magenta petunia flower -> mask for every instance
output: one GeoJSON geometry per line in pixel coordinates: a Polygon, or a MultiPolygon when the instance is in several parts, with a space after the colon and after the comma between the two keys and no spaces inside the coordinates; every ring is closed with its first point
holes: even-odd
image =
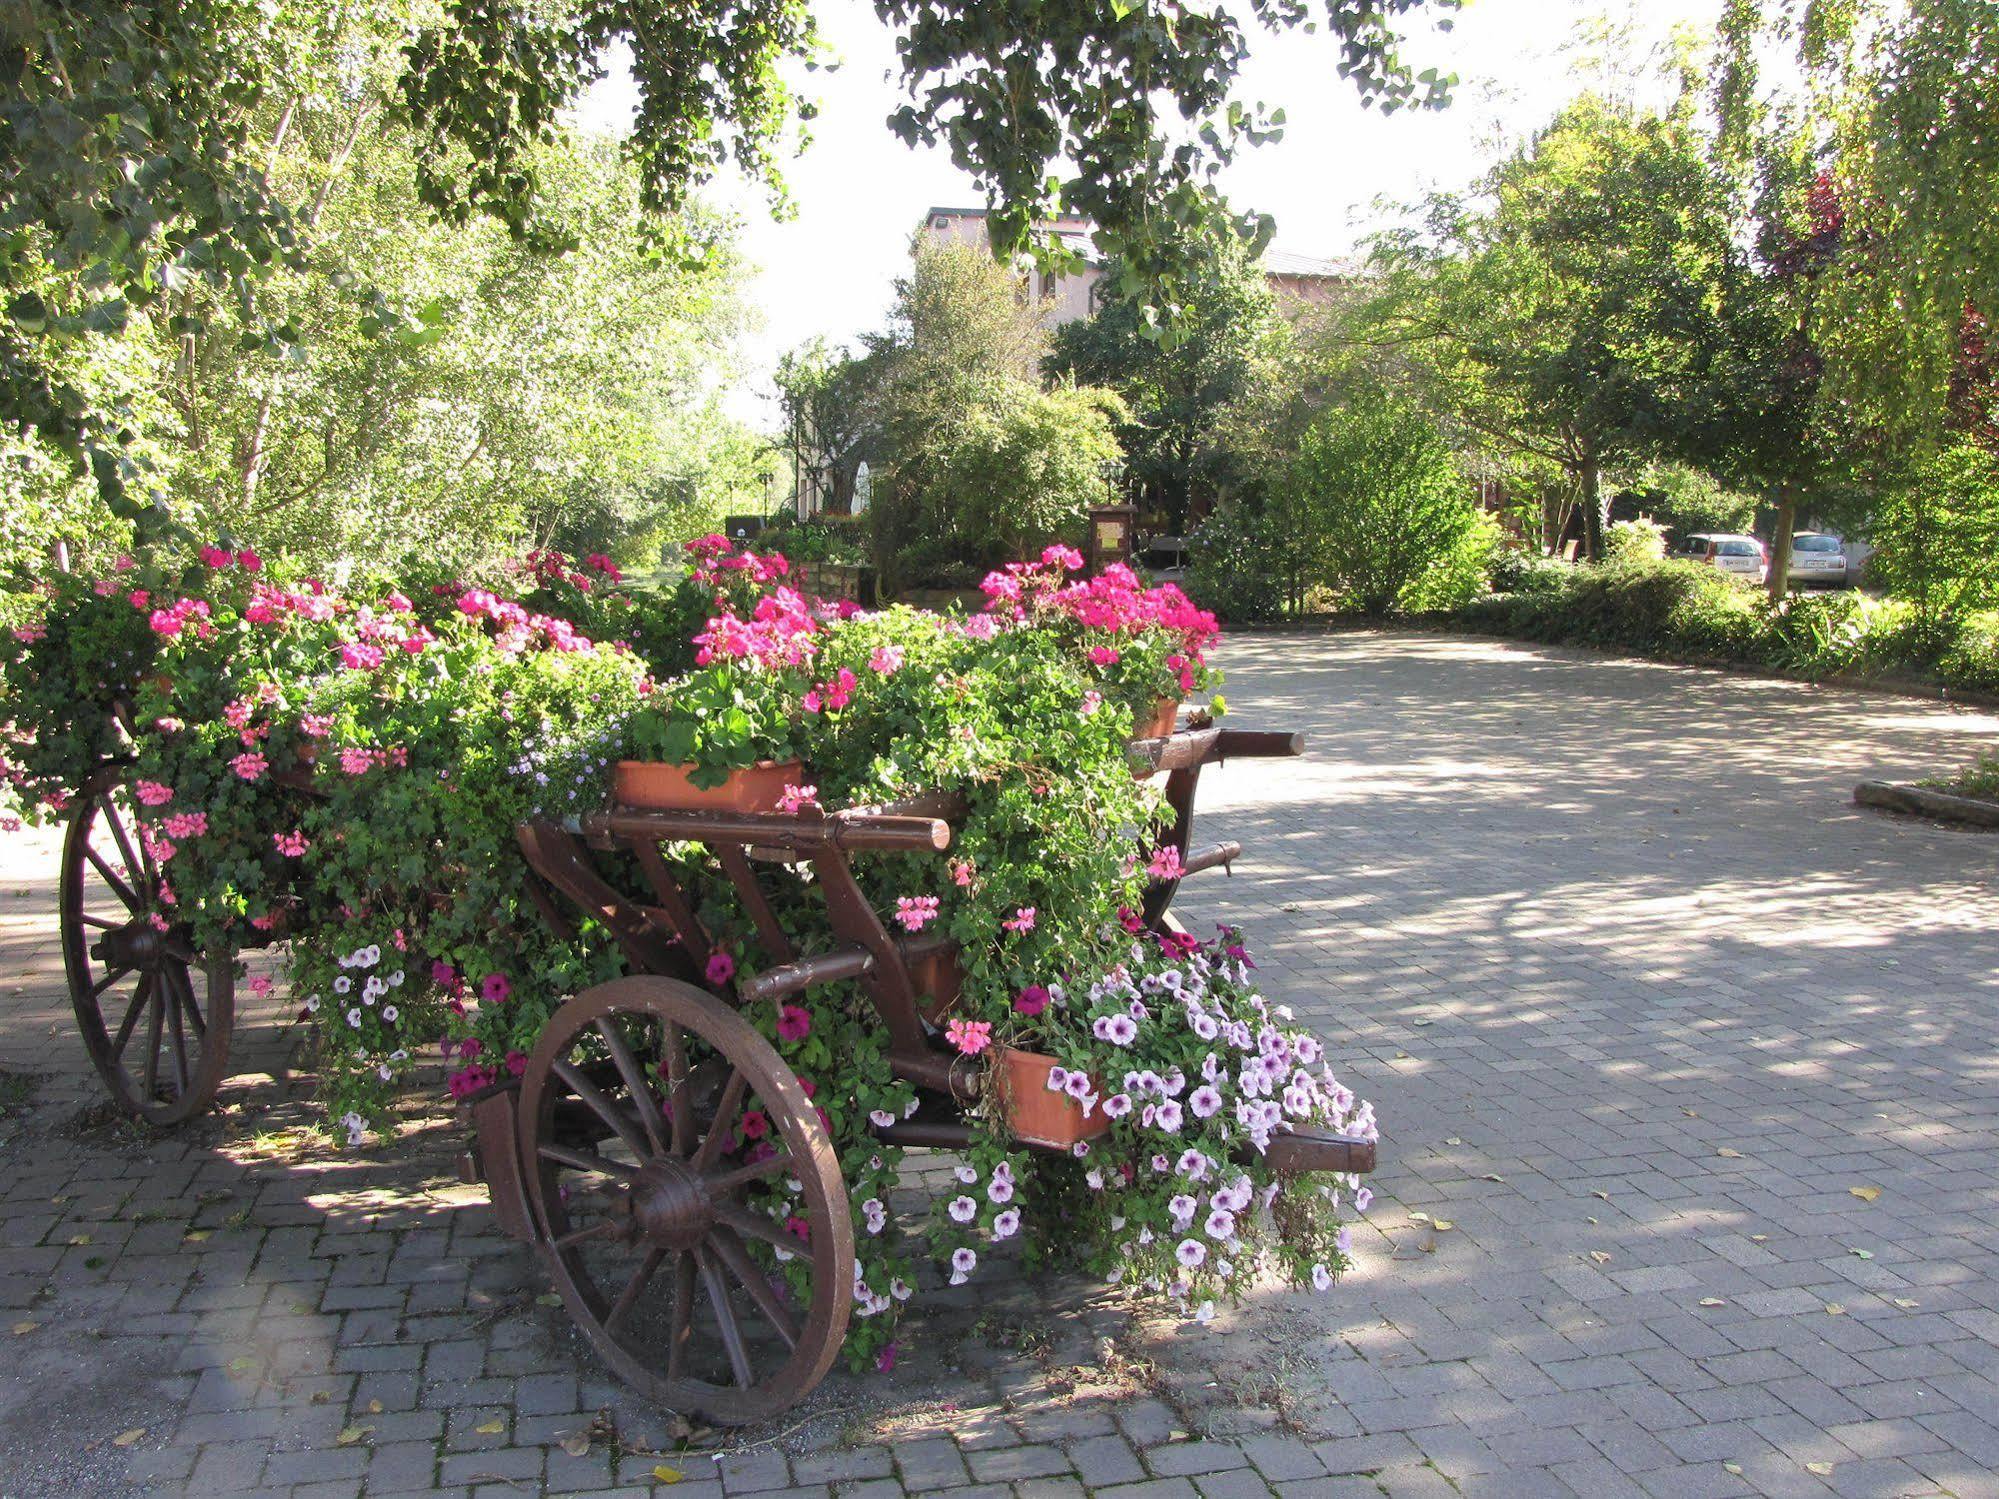
{"type": "Polygon", "coordinates": [[[812,1020],[809,1012],[800,1007],[788,1004],[781,1006],[776,1028],[779,1037],[789,1041],[803,1040],[812,1030],[812,1020]]]}
{"type": "Polygon", "coordinates": [[[711,954],[706,964],[705,975],[708,982],[712,985],[719,985],[729,982],[736,970],[735,960],[727,953],[719,950],[711,954]]]}
{"type": "Polygon", "coordinates": [[[504,974],[494,973],[488,975],[482,982],[480,991],[482,999],[496,1003],[504,1002],[510,997],[512,990],[511,982],[504,974]]]}

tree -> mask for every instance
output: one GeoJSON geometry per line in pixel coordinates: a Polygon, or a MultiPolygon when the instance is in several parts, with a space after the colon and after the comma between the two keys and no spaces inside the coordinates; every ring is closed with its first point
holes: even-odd
{"type": "MultiPolygon", "coordinates": [[[[66,345],[67,369],[115,398],[154,487],[192,529],[327,562],[356,553],[388,565],[410,556],[456,566],[561,536],[589,542],[585,550],[621,551],[677,516],[683,523],[714,507],[740,461],[713,393],[740,312],[735,264],[702,214],[682,214],[683,245],[708,244],[700,259],[668,257],[644,246],[636,175],[611,143],[567,139],[542,149],[538,162],[551,203],[582,232],[564,253],[534,251],[486,218],[453,225],[407,211],[415,193],[417,143],[389,106],[404,35],[379,13],[358,7],[335,20],[277,29],[272,45],[281,87],[242,120],[243,147],[261,160],[260,188],[286,208],[294,253],[263,276],[253,308],[218,286],[193,278],[126,316],[121,329],[66,345]],[[275,319],[292,331],[276,353],[258,330],[275,319]]],[[[101,513],[31,437],[0,489],[40,534],[20,536],[13,559],[52,534],[104,533],[101,513]]]]}
{"type": "MultiPolygon", "coordinates": [[[[614,44],[628,49],[639,100],[628,148],[652,234],[671,250],[690,195],[728,159],[780,189],[775,162],[794,121],[811,113],[786,82],[782,67],[817,50],[807,0],[731,0],[661,7],[656,0],[602,0],[554,8],[512,0],[448,0],[418,9],[396,0],[284,13],[285,25],[254,0],[16,0],[0,23],[0,158],[10,165],[0,187],[0,422],[30,432],[92,474],[104,499],[129,517],[162,524],[129,405],[73,367],[78,350],[197,282],[245,307],[246,335],[276,354],[295,346],[300,330],[259,310],[258,291],[278,268],[301,266],[299,207],[276,188],[252,137],[253,122],[294,107],[293,49],[356,24],[408,35],[389,96],[393,116],[417,132],[416,192],[448,223],[490,215],[535,249],[564,249],[579,241],[553,199],[545,152],[565,135],[564,117],[614,44]]],[[[1009,257],[1031,243],[1035,221],[1055,205],[1093,217],[1103,250],[1123,256],[1132,279],[1161,287],[1164,301],[1193,270],[1162,226],[1224,221],[1261,242],[1269,221],[1229,211],[1212,179],[1241,145],[1275,135],[1282,120],[1232,96],[1248,45],[1244,25],[1224,10],[1189,3],[1048,5],[1021,0],[875,0],[878,16],[897,29],[908,102],[889,123],[907,141],[943,141],[988,195],[997,252],[1009,257]]],[[[1303,0],[1255,0],[1257,19],[1282,28],[1321,23],[1336,43],[1341,74],[1382,109],[1442,103],[1450,81],[1402,62],[1396,25],[1426,0],[1325,0],[1322,17],[1303,0]]],[[[1062,257],[1051,240],[1038,247],[1051,264],[1062,257]]]]}
{"type": "Polygon", "coordinates": [[[816,340],[782,356],[775,377],[783,426],[776,442],[790,463],[800,492],[817,496],[824,510],[842,514],[852,513],[859,470],[863,463],[878,463],[886,456],[881,427],[884,362],[876,353],[855,357],[816,340]]]}
{"type": "Polygon", "coordinates": [[[1877,551],[1870,561],[1871,574],[1914,608],[1917,638],[1929,649],[1941,648],[1970,611],[1999,604],[1999,454],[1963,442],[1924,463],[1906,482],[1891,489],[1882,502],[1873,533],[1877,551]]]}
{"type": "Polygon", "coordinates": [[[1999,8],[1978,0],[1914,0],[1844,76],[1849,85],[1840,98],[1840,198],[1846,206],[1848,250],[1828,273],[1814,329],[1828,354],[1828,383],[1833,396],[1920,459],[1964,436],[1989,448],[1999,447],[1999,393],[1986,330],[1999,309],[1999,132],[1990,123],[1999,112],[1999,8]]]}
{"type": "Polygon", "coordinates": [[[1113,262],[1100,283],[1111,289],[1091,317],[1058,327],[1046,365],[1052,374],[1117,390],[1130,410],[1130,419],[1119,432],[1140,509],[1164,515],[1169,530],[1179,534],[1241,476],[1243,455],[1237,442],[1238,424],[1224,419],[1224,412],[1272,384],[1288,333],[1256,258],[1232,237],[1210,235],[1206,269],[1190,287],[1179,317],[1180,337],[1168,346],[1152,335],[1142,298],[1120,292],[1124,268],[1113,262]]]}
{"type": "Polygon", "coordinates": [[[1044,393],[1037,378],[1048,336],[1019,275],[974,247],[917,242],[910,274],[899,280],[889,327],[864,340],[875,368],[881,466],[870,516],[876,554],[888,586],[977,575],[1059,536],[1080,536],[1083,508],[1106,497],[1120,458],[1114,427],[1130,415],[1111,391],[1064,384],[1044,393]]]}
{"type": "Polygon", "coordinates": [[[1413,347],[1444,403],[1468,425],[1509,450],[1540,456],[1568,473],[1578,488],[1587,556],[1601,559],[1607,470],[1688,446],[1692,407],[1715,372],[1722,334],[1714,314],[1744,271],[1723,179],[1692,128],[1685,103],[1668,115],[1648,114],[1585,95],[1489,175],[1475,198],[1433,197],[1425,226],[1385,238],[1377,250],[1390,273],[1375,338],[1413,347]]]}
{"type": "Polygon", "coordinates": [[[1307,551],[1307,576],[1341,592],[1347,605],[1370,617],[1388,613],[1435,567],[1447,562],[1478,526],[1479,516],[1450,452],[1434,425],[1414,407],[1377,398],[1327,415],[1304,435],[1291,480],[1292,512],[1307,551]]]}

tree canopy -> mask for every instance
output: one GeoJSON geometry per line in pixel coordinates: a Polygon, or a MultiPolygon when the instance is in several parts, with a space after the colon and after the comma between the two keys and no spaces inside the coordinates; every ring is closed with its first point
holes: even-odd
{"type": "MultiPolygon", "coordinates": [[[[483,216],[458,224],[413,211],[422,145],[393,105],[405,32],[390,9],[361,7],[322,16],[283,12],[260,41],[271,84],[232,124],[240,155],[258,162],[254,186],[286,226],[282,253],[259,272],[255,294],[144,255],[127,298],[107,270],[59,266],[60,237],[24,229],[5,267],[39,289],[19,294],[0,338],[27,339],[20,316],[39,309],[46,337],[33,350],[99,414],[117,413],[114,479],[143,466],[146,484],[124,504],[128,522],[151,493],[193,527],[325,560],[358,553],[388,565],[407,555],[462,565],[496,549],[583,539],[591,550],[619,550],[665,519],[714,507],[754,460],[715,407],[717,376],[737,322],[736,271],[713,220],[691,208],[677,218],[684,254],[666,255],[644,243],[638,175],[612,143],[564,137],[535,149],[550,208],[578,230],[575,246],[559,252],[531,246],[483,216]]],[[[58,534],[130,539],[129,525],[109,524],[31,422],[4,435],[8,556],[18,559],[58,534]]],[[[170,224],[154,250],[196,249],[170,224]]]]}
{"type": "Polygon", "coordinates": [[[1471,197],[1434,197],[1422,226],[1384,239],[1380,255],[1392,271],[1376,338],[1411,346],[1447,404],[1463,421],[1500,447],[1550,460],[1572,475],[1581,493],[1588,555],[1600,558],[1605,469],[1673,451],[1685,442],[1688,403],[1705,398],[1729,347],[1726,311],[1736,304],[1748,265],[1734,235],[1728,188],[1683,109],[1656,115],[1584,95],[1524,147],[1500,163],[1471,197]]]}
{"type": "MultiPolygon", "coordinates": [[[[158,494],[132,405],[81,367],[88,344],[198,284],[238,305],[244,346],[283,356],[303,331],[259,297],[273,272],[302,265],[302,206],[275,184],[257,123],[299,106],[299,82],[357,28],[397,37],[383,110],[414,133],[416,193],[449,223],[490,214],[532,248],[555,251],[577,243],[546,153],[565,133],[564,112],[600,74],[607,48],[627,48],[639,102],[627,149],[654,244],[676,253],[698,252],[680,219],[694,192],[728,159],[781,190],[780,159],[789,130],[812,111],[790,82],[787,65],[819,57],[808,0],[732,0],[662,7],[653,0],[593,0],[567,7],[520,0],[367,0],[341,8],[276,10],[249,0],[19,0],[0,23],[0,157],[12,165],[0,189],[0,417],[91,470],[106,501],[127,517],[158,520],[158,494]]],[[[1222,9],[1185,0],[1048,5],[1031,0],[875,0],[878,17],[895,30],[909,100],[889,123],[907,141],[942,141],[990,199],[995,249],[1004,257],[1031,245],[1035,221],[1055,207],[1094,218],[1102,245],[1167,301],[1194,268],[1179,251],[1188,224],[1225,221],[1261,242],[1269,221],[1228,209],[1214,177],[1240,146],[1276,134],[1282,119],[1234,96],[1249,40],[1245,23],[1222,9]]],[[[1454,0],[1253,0],[1256,23],[1328,32],[1339,72],[1382,109],[1441,103],[1450,81],[1402,60],[1397,24],[1424,8],[1445,13],[1454,0]]],[[[334,78],[332,98],[350,98],[356,81],[334,78]]]]}
{"type": "Polygon", "coordinates": [[[1047,365],[1055,374],[1116,390],[1131,410],[1120,434],[1134,491],[1143,510],[1164,513],[1172,530],[1184,531],[1190,517],[1208,509],[1234,476],[1240,444],[1220,415],[1268,382],[1286,343],[1286,329],[1256,257],[1233,235],[1207,235],[1204,264],[1180,323],[1181,336],[1169,345],[1149,336],[1148,309],[1141,297],[1123,293],[1123,265],[1113,261],[1104,271],[1102,284],[1109,289],[1092,316],[1057,328],[1047,365]]]}

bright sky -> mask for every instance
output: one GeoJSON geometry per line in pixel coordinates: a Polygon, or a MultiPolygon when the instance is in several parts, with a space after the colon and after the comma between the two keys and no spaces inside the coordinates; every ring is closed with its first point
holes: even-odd
{"type": "MultiPolygon", "coordinates": [[[[1446,35],[1418,21],[1406,55],[1460,76],[1455,103],[1443,112],[1403,112],[1387,117],[1363,108],[1334,70],[1334,46],[1324,35],[1289,35],[1253,50],[1240,95],[1286,109],[1287,128],[1281,142],[1245,151],[1223,180],[1233,202],[1275,215],[1277,247],[1309,255],[1346,255],[1383,219],[1377,200],[1408,201],[1430,188],[1463,185],[1491,161],[1501,141],[1515,141],[1548,119],[1603,61],[1588,41],[1590,21],[1608,12],[1633,30],[1637,55],[1682,24],[1708,38],[1723,0],[1469,0],[1446,35]]],[[[762,428],[773,422],[770,373],[781,353],[817,335],[840,342],[881,324],[890,301],[892,279],[906,267],[910,236],[930,205],[979,206],[983,200],[941,151],[913,152],[888,133],[884,119],[899,102],[892,37],[866,0],[815,0],[822,32],[842,63],[837,71],[801,75],[801,86],[822,104],[811,147],[786,169],[797,215],[773,221],[761,191],[725,180],[708,197],[743,216],[742,253],[757,269],[748,291],[761,326],[747,336],[742,353],[749,380],[730,399],[734,414],[762,428]]],[[[616,129],[631,110],[631,79],[620,68],[596,90],[582,111],[587,124],[616,129]]]]}

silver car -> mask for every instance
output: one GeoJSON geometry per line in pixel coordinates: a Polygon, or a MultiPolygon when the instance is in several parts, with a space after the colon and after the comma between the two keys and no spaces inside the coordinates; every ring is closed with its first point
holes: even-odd
{"type": "Polygon", "coordinates": [[[1720,533],[1699,533],[1686,537],[1673,554],[1711,566],[1721,571],[1763,582],[1767,575],[1767,555],[1761,543],[1751,536],[1720,533]]]}
{"type": "Polygon", "coordinates": [[[1793,584],[1811,584],[1841,587],[1849,582],[1849,566],[1840,537],[1814,532],[1794,532],[1787,579],[1793,584]]]}

